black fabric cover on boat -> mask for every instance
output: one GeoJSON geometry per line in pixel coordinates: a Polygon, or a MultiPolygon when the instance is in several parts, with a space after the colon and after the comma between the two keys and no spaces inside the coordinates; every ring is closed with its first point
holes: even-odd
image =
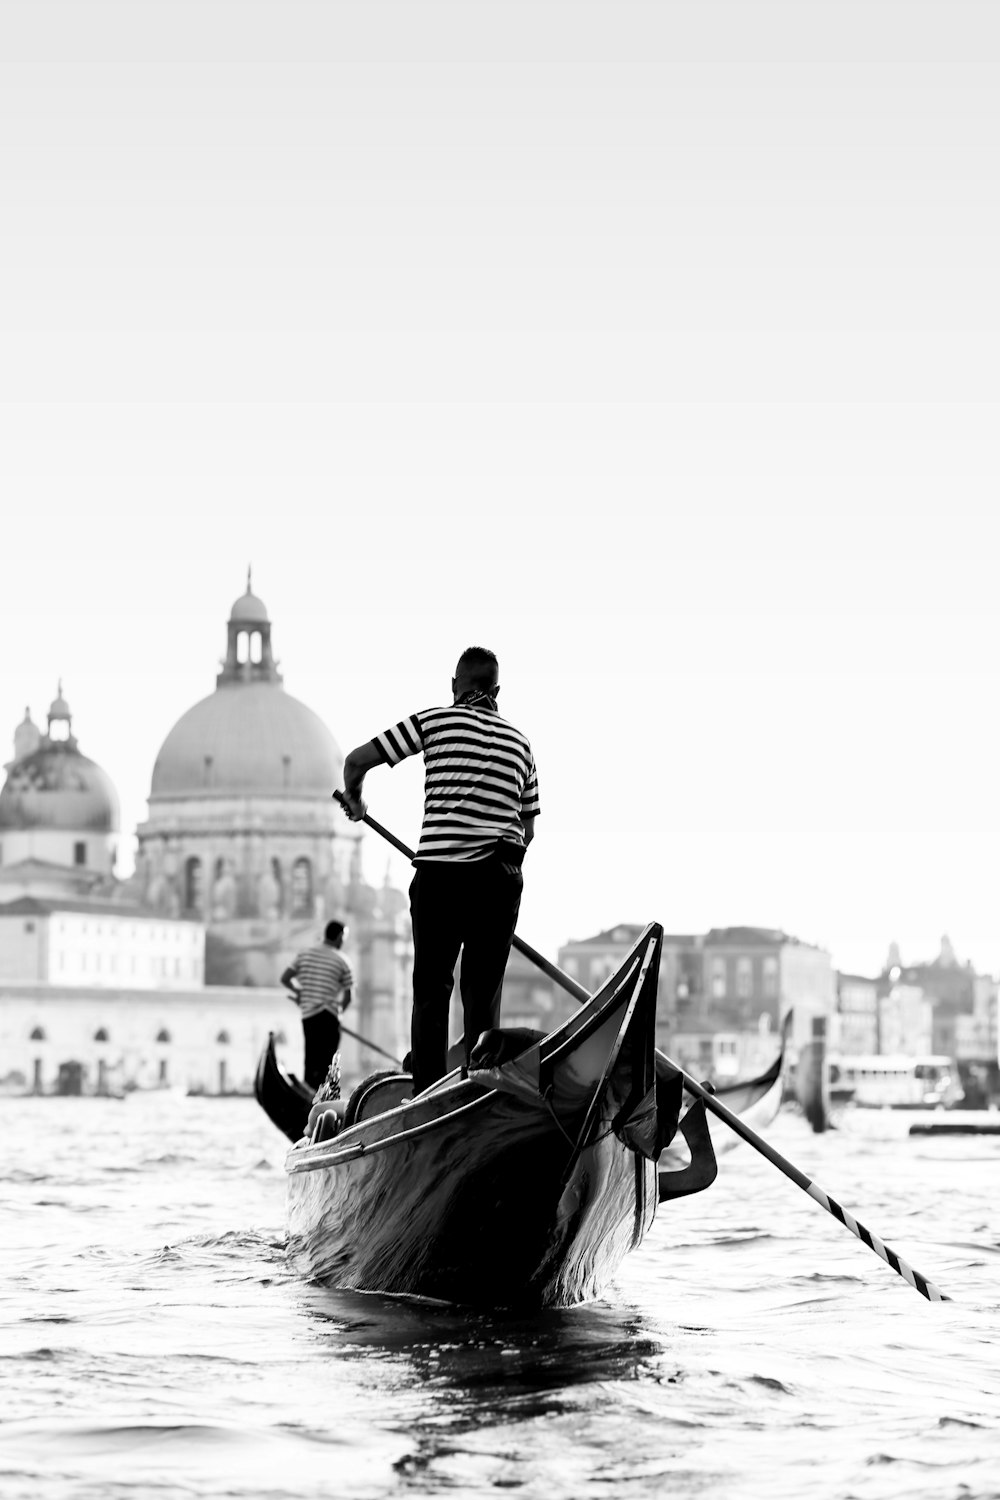
{"type": "Polygon", "coordinates": [[[680,1130],[689,1148],[691,1160],[688,1165],[675,1171],[661,1171],[658,1176],[659,1201],[662,1202],[699,1192],[709,1187],[717,1177],[718,1167],[706,1116],[706,1108],[703,1100],[697,1098],[680,1121],[680,1130]]]}
{"type": "Polygon", "coordinates": [[[615,1132],[625,1145],[650,1160],[656,1161],[675,1136],[678,1126],[683,1096],[683,1087],[680,1073],[657,1069],[654,1084],[626,1116],[619,1115],[614,1122],[615,1132]]]}

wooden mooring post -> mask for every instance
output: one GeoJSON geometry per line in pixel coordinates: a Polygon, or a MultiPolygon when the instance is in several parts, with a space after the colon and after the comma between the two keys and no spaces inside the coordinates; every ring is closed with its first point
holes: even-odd
{"type": "Polygon", "coordinates": [[[812,1038],[801,1049],[798,1060],[796,1080],[796,1090],[806,1118],[815,1133],[824,1133],[829,1123],[829,1071],[826,1053],[827,1017],[814,1015],[811,1019],[812,1038]]]}

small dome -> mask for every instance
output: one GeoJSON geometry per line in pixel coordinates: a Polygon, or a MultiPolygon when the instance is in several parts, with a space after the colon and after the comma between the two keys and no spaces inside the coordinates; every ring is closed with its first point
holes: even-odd
{"type": "Polygon", "coordinates": [[[60,720],[71,721],[71,714],[68,704],[62,695],[62,686],[60,682],[56,698],[51,702],[48,713],[49,720],[60,720]]]}
{"type": "Polygon", "coordinates": [[[224,684],[185,713],[166,737],[153,767],[150,799],[211,794],[305,794],[329,797],[340,783],[344,756],[324,723],[311,709],[290,695],[275,681],[224,684]]]}
{"type": "Polygon", "coordinates": [[[267,611],[264,603],[248,588],[246,593],[236,600],[232,607],[230,619],[234,621],[265,624],[269,623],[267,611]]]}
{"type": "Polygon", "coordinates": [[[0,828],[22,830],[35,828],[110,833],[119,830],[119,807],[117,793],[111,780],[97,764],[78,752],[74,744],[49,742],[12,765],[7,780],[0,793],[0,828]]]}
{"type": "Polygon", "coordinates": [[[33,753],[40,747],[42,737],[40,729],[33,722],[30,715],[30,709],[26,708],[24,720],[16,728],[14,734],[14,761],[20,760],[33,753]]]}

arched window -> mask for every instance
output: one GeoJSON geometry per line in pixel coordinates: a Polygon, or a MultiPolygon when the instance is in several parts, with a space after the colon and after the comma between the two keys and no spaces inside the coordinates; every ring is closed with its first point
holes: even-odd
{"type": "Polygon", "coordinates": [[[244,663],[249,659],[249,637],[247,631],[240,631],[237,636],[237,662],[244,663]]]}
{"type": "Polygon", "coordinates": [[[185,862],[184,871],[185,877],[184,881],[185,905],[186,910],[201,915],[203,904],[203,890],[202,861],[196,857],[191,857],[185,862]]]}
{"type": "Polygon", "coordinates": [[[165,1044],[171,1042],[171,1037],[170,1033],[166,1028],[162,1028],[157,1034],[156,1039],[157,1043],[161,1043],[165,1044]]]}
{"type": "Polygon", "coordinates": [[[253,631],[250,637],[250,660],[255,663],[259,663],[262,659],[262,634],[258,631],[253,631]]]}
{"type": "Polygon", "coordinates": [[[30,1040],[35,1041],[42,1042],[46,1040],[46,1034],[44,1030],[41,1026],[37,1026],[30,1032],[30,1040]]]}
{"type": "Polygon", "coordinates": [[[105,1027],[101,1027],[95,1032],[93,1040],[99,1043],[105,1043],[109,1041],[109,1035],[108,1031],[105,1027]]]}
{"type": "Polygon", "coordinates": [[[312,866],[309,858],[301,857],[293,863],[291,878],[292,893],[292,916],[311,916],[313,912],[313,887],[312,866]]]}
{"type": "Polygon", "coordinates": [[[230,1033],[224,1029],[218,1033],[216,1040],[217,1044],[222,1045],[230,1045],[230,1033]]]}

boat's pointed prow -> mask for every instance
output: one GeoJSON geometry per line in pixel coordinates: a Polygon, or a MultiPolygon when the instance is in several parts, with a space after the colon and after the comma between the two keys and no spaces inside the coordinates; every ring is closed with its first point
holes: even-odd
{"type": "Polygon", "coordinates": [[[303,1136],[314,1092],[292,1075],[284,1072],[278,1063],[275,1052],[274,1034],[270,1033],[258,1063],[254,1081],[255,1098],[273,1123],[293,1142],[303,1136]]]}

